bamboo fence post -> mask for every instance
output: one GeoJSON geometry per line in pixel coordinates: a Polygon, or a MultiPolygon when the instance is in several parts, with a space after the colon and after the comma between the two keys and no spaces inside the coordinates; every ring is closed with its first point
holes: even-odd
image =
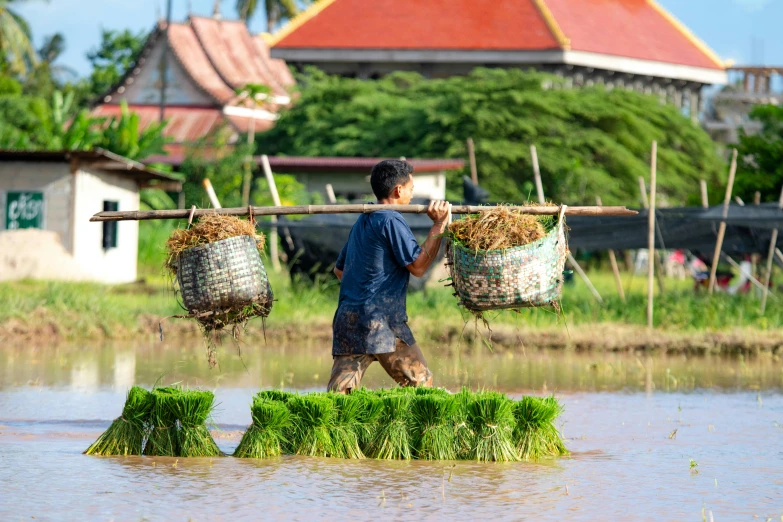
{"type": "MultiPolygon", "coordinates": [[[[626,300],[618,265],[614,250],[610,249],[609,248],[608,253],[615,281],[618,291],[618,293],[623,303],[627,302],[626,300]]],[[[598,206],[602,206],[602,201],[600,196],[596,196],[596,202],[598,206]]]]}
{"type": "Polygon", "coordinates": [[[709,207],[709,202],[708,198],[707,185],[706,181],[702,179],[700,181],[701,197],[702,207],[706,209],[707,208],[709,207]]]}
{"type": "MultiPolygon", "coordinates": [[[[587,286],[591,293],[600,304],[603,304],[603,300],[597,290],[592,283],[587,275],[570,252],[570,250],[567,255],[567,259],[570,265],[575,269],[577,273],[587,286]]],[[[534,177],[537,193],[539,203],[543,205],[545,201],[537,153],[535,145],[531,145],[531,155],[534,172],[534,177]]]]}
{"type": "Polygon", "coordinates": [[[334,204],[337,202],[335,193],[332,184],[328,183],[325,186],[326,196],[327,194],[327,200],[330,204],[334,204]]]}
{"type": "Polygon", "coordinates": [[[655,238],[655,215],[657,172],[657,141],[653,141],[652,145],[651,164],[650,195],[648,217],[648,250],[650,255],[648,257],[648,274],[647,289],[648,293],[647,306],[647,321],[649,330],[653,328],[654,310],[654,298],[653,294],[654,288],[654,264],[655,238]]]}
{"type": "MultiPolygon", "coordinates": [[[[777,247],[778,229],[776,228],[773,230],[770,242],[770,246],[767,258],[765,278],[762,293],[761,312],[763,316],[765,312],[767,299],[769,292],[769,285],[771,278],[771,274],[775,251],[777,247]]],[[[778,206],[779,210],[783,210],[783,188],[782,186],[779,200],[779,204],[778,206]]]]}
{"type": "Polygon", "coordinates": [[[545,200],[541,176],[540,172],[540,168],[538,159],[536,146],[532,144],[530,148],[531,152],[531,156],[534,173],[534,177],[535,185],[537,193],[538,200],[540,204],[544,204],[545,200]]]}
{"type": "MultiPolygon", "coordinates": [[[[278,273],[281,269],[278,248],[278,228],[275,226],[278,221],[277,216],[272,216],[271,219],[273,225],[269,233],[270,256],[273,270],[278,273]]],[[[262,155],[261,158],[262,165],[265,175],[275,206],[281,206],[281,203],[274,178],[271,169],[267,155],[262,155]]]]}
{"type": "Polygon", "coordinates": [[[222,209],[222,208],[212,185],[208,178],[204,178],[203,182],[202,182],[213,208],[218,209],[222,209]]]}
{"type": "Polygon", "coordinates": [[[248,155],[245,160],[245,170],[243,180],[242,201],[242,205],[246,206],[250,204],[250,196],[252,181],[252,163],[253,159],[252,152],[252,147],[254,143],[255,130],[255,118],[251,117],[249,121],[249,125],[247,141],[248,149],[248,155]]]}
{"type": "MultiPolygon", "coordinates": [[[[654,251],[648,251],[648,261],[654,257],[658,258],[658,268],[656,274],[660,294],[665,292],[665,286],[663,268],[664,264],[662,255],[656,250],[654,251]]],[[[639,185],[641,193],[641,197],[642,203],[645,209],[649,209],[649,201],[645,184],[643,177],[639,177],[639,185]]],[[[657,170],[657,144],[656,146],[656,172],[657,170]]],[[[656,224],[656,233],[660,233],[659,232],[656,224]]],[[[658,238],[663,242],[662,235],[658,238]]]]}
{"type": "Polygon", "coordinates": [[[709,296],[713,294],[716,280],[716,274],[726,230],[726,220],[728,216],[729,206],[733,189],[737,166],[737,149],[734,149],[726,192],[723,207],[722,221],[719,228],[713,260],[710,272],[710,276],[708,292],[709,296]]]}
{"type": "Polygon", "coordinates": [[[469,158],[471,173],[471,180],[474,185],[478,185],[477,168],[475,153],[474,143],[472,138],[467,138],[467,146],[469,158]]]}

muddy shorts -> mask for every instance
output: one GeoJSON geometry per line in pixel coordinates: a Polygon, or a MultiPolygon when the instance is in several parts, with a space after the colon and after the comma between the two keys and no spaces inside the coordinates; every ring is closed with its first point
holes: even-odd
{"type": "Polygon", "coordinates": [[[401,386],[419,386],[432,387],[433,376],[427,365],[423,355],[417,344],[409,346],[398,339],[396,345],[395,351],[390,353],[376,354],[339,355],[333,356],[333,365],[328,391],[346,392],[359,387],[363,376],[366,370],[373,361],[378,361],[387,373],[401,386]]]}

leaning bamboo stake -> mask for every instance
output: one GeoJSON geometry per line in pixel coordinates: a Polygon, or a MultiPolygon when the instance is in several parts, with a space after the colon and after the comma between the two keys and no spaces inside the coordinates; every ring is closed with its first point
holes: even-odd
{"type": "MultiPolygon", "coordinates": [[[[591,292],[597,301],[601,304],[603,304],[603,300],[597,290],[592,283],[587,275],[569,251],[567,254],[567,259],[570,265],[572,266],[591,292]]],[[[531,147],[531,155],[534,172],[534,177],[537,193],[539,203],[543,205],[545,203],[545,199],[536,148],[533,144],[531,147]]],[[[603,208],[599,206],[595,208],[603,208]]]]}
{"type": "MultiPolygon", "coordinates": [[[[402,213],[427,214],[428,205],[390,205],[368,204],[340,204],[336,205],[265,206],[252,207],[253,216],[311,215],[322,214],[363,214],[386,210],[392,210],[402,213]]],[[[190,209],[173,209],[171,210],[98,212],[89,220],[93,222],[118,221],[136,221],[160,219],[188,219],[190,209]]],[[[565,212],[567,216],[629,216],[638,215],[637,211],[620,206],[607,207],[585,206],[569,206],[565,212]]],[[[560,206],[504,206],[510,210],[532,215],[547,215],[558,216],[560,206]]],[[[250,211],[249,207],[196,210],[195,217],[211,214],[238,216],[248,216],[250,211]]],[[[452,205],[452,214],[475,214],[497,208],[497,206],[452,205]]]]}
{"type": "Polygon", "coordinates": [[[471,173],[471,180],[474,185],[478,185],[477,168],[475,153],[474,143],[472,138],[467,138],[467,144],[471,173]]]}
{"type": "MultiPolygon", "coordinates": [[[[775,251],[777,247],[778,229],[776,228],[773,230],[770,242],[770,246],[767,258],[765,277],[762,293],[761,312],[764,316],[769,290],[769,285],[771,278],[771,274],[775,251]]],[[[783,188],[782,186],[779,201],[779,210],[783,210],[783,188]]]]}
{"type": "MultiPolygon", "coordinates": [[[[734,268],[741,272],[742,272],[741,265],[728,255],[722,252],[722,257],[734,268]]],[[[763,290],[764,286],[763,284],[751,274],[748,274],[748,279],[753,285],[762,290],[763,290]]],[[[773,294],[771,294],[773,298],[778,299],[778,297],[773,294]]]]}
{"type": "Polygon", "coordinates": [[[737,149],[734,149],[726,192],[723,207],[722,221],[719,228],[713,260],[710,272],[710,276],[708,294],[713,295],[716,279],[716,274],[726,230],[726,220],[728,216],[729,206],[733,189],[737,166],[737,149]]]}
{"type": "Polygon", "coordinates": [[[702,179],[701,181],[700,179],[701,199],[703,208],[708,208],[709,205],[708,198],[707,184],[705,180],[702,179]]]}
{"type": "MultiPolygon", "coordinates": [[[[261,155],[262,166],[275,206],[281,206],[281,202],[269,161],[267,155],[261,155]]],[[[269,240],[270,256],[274,272],[279,272],[281,268],[278,249],[278,227],[272,226],[269,233],[269,240]]],[[[277,216],[272,216],[271,220],[275,226],[278,221],[277,216]]]]}
{"type": "MultiPolygon", "coordinates": [[[[214,209],[223,209],[218,199],[215,191],[209,179],[204,177],[203,185],[207,193],[209,199],[214,209]]],[[[190,214],[190,210],[186,210],[186,218],[190,214]]]]}
{"type": "MultiPolygon", "coordinates": [[[[616,285],[617,287],[618,293],[623,303],[625,303],[626,299],[622,282],[617,261],[614,250],[608,249],[608,254],[616,285]]],[[[596,196],[596,202],[598,206],[602,206],[602,202],[600,196],[596,196]]]]}
{"type": "Polygon", "coordinates": [[[651,164],[650,193],[648,219],[648,281],[647,289],[648,293],[647,306],[647,318],[648,328],[653,329],[654,309],[654,298],[653,294],[654,288],[654,261],[655,257],[653,254],[655,251],[655,214],[657,175],[657,141],[653,141],[652,145],[651,164]]]}

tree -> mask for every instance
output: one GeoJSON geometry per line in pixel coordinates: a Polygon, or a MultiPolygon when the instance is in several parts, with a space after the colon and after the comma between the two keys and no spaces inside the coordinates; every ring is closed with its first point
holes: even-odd
{"type": "Polygon", "coordinates": [[[755,192],[760,190],[763,201],[778,201],[783,183],[783,107],[772,105],[762,105],[754,108],[750,114],[751,119],[758,121],[763,125],[759,134],[751,135],[741,132],[738,150],[740,159],[734,189],[734,193],[746,201],[752,201],[755,192]]]}
{"type": "MultiPolygon", "coordinates": [[[[604,204],[639,204],[638,176],[648,179],[651,141],[659,141],[658,190],[661,204],[683,204],[697,196],[700,178],[717,185],[725,176],[725,166],[708,135],[673,107],[661,104],[657,98],[619,89],[608,91],[603,88],[565,89],[556,77],[518,70],[478,69],[467,76],[428,80],[415,73],[395,73],[374,82],[336,77],[311,69],[299,78],[301,93],[295,105],[283,113],[273,129],[258,136],[258,148],[268,154],[315,156],[418,157],[467,157],[465,140],[471,136],[475,141],[480,183],[499,201],[518,202],[527,200],[533,191],[530,145],[537,145],[546,196],[572,204],[594,204],[596,194],[602,197],[604,204]]],[[[463,171],[448,173],[447,187],[450,198],[461,199],[461,178],[470,172],[467,166],[463,171]]]]}
{"type": "MultiPolygon", "coordinates": [[[[283,20],[289,19],[297,15],[301,11],[296,0],[237,0],[236,9],[241,20],[248,24],[258,8],[259,1],[263,3],[266,14],[267,24],[267,32],[272,33],[277,27],[279,23],[283,20]]],[[[311,3],[307,0],[303,3],[311,3]]]]}
{"type": "Polygon", "coordinates": [[[18,4],[26,0],[0,0],[0,70],[7,68],[11,73],[24,75],[31,65],[37,64],[38,59],[31,40],[31,34],[29,26],[25,20],[11,8],[14,4],[18,4]]]}
{"type": "Polygon", "coordinates": [[[87,57],[94,68],[89,79],[90,85],[90,93],[96,97],[104,94],[119,81],[128,69],[133,65],[147,38],[147,34],[143,32],[135,34],[127,29],[123,31],[102,30],[100,46],[88,53],[87,57]]]}

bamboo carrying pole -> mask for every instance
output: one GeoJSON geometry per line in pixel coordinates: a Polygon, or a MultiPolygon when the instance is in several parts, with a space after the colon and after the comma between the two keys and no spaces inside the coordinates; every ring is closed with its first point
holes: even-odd
{"type": "Polygon", "coordinates": [[[471,180],[474,185],[478,185],[477,168],[475,153],[474,143],[472,138],[467,138],[467,144],[471,173],[471,180]]]}
{"type": "Polygon", "coordinates": [[[654,298],[653,294],[654,288],[654,261],[655,257],[653,254],[655,250],[655,214],[657,174],[657,142],[653,141],[652,145],[651,164],[650,193],[648,219],[648,281],[647,289],[648,293],[647,306],[647,316],[648,328],[653,329],[654,309],[654,298]]]}
{"type": "MultiPolygon", "coordinates": [[[[617,261],[614,250],[608,249],[608,254],[616,285],[618,290],[618,293],[623,303],[627,302],[626,301],[624,290],[621,278],[617,261]]],[[[598,206],[602,206],[602,201],[600,196],[596,196],[596,202],[598,206]]]]}
{"type": "MultiPolygon", "coordinates": [[[[272,206],[273,207],[255,206],[251,208],[254,216],[308,215],[323,214],[361,214],[384,210],[392,210],[403,213],[427,214],[428,205],[390,205],[368,204],[339,204],[330,205],[272,206]]],[[[190,209],[170,210],[98,212],[89,220],[93,222],[118,221],[136,221],[160,219],[188,219],[190,209]]],[[[586,206],[568,206],[565,213],[568,216],[632,216],[639,213],[621,206],[606,207],[586,206]]],[[[559,206],[508,206],[504,208],[532,215],[559,215],[559,206]]],[[[248,216],[250,211],[248,207],[219,209],[200,209],[195,212],[195,217],[213,214],[236,216],[248,216]]],[[[497,206],[452,205],[452,214],[475,214],[497,208],[497,206]]]]}
{"type": "Polygon", "coordinates": [[[728,216],[729,206],[733,189],[737,166],[737,149],[733,150],[732,159],[727,187],[723,207],[723,212],[722,216],[723,220],[720,224],[710,274],[708,294],[713,295],[716,278],[716,274],[726,230],[726,220],[728,216]]]}
{"type": "MultiPolygon", "coordinates": [[[[770,242],[770,246],[767,259],[765,277],[762,292],[761,310],[762,316],[765,312],[767,299],[769,292],[769,285],[771,278],[771,274],[775,251],[777,247],[778,229],[776,228],[773,230],[770,242]]],[[[778,208],[783,211],[783,188],[782,186],[780,195],[778,208]]]]}
{"type": "MultiPolygon", "coordinates": [[[[537,153],[535,145],[531,145],[531,155],[534,172],[534,177],[537,193],[539,203],[543,205],[545,201],[537,153]]],[[[568,252],[567,257],[568,261],[588,287],[595,298],[599,303],[603,304],[603,301],[600,295],[584,271],[574,258],[570,252],[568,252]]],[[[593,208],[603,208],[599,206],[593,208]]]]}

